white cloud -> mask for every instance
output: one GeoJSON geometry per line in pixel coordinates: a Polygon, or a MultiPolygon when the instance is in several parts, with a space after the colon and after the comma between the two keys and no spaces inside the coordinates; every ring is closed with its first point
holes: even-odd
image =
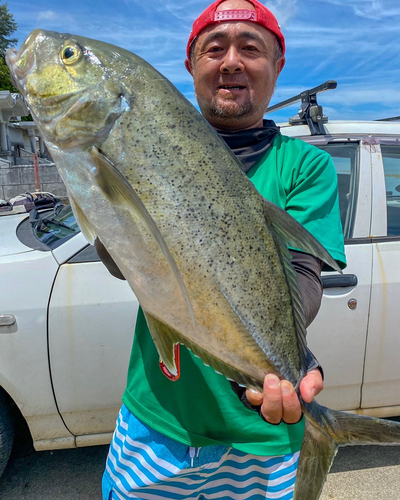
{"type": "Polygon", "coordinates": [[[351,8],[356,15],[363,18],[375,20],[379,20],[390,17],[400,16],[400,9],[397,0],[322,0],[323,2],[345,7],[351,8]]]}
{"type": "Polygon", "coordinates": [[[330,71],[331,75],[338,72],[342,75],[352,74],[354,78],[365,72],[371,79],[371,73],[376,70],[380,72],[395,68],[400,68],[400,40],[397,35],[398,27],[396,22],[376,23],[372,26],[365,26],[360,23],[348,27],[338,26],[331,27],[307,25],[303,22],[299,21],[288,26],[286,33],[289,63],[293,66],[306,68],[310,76],[330,71]]]}
{"type": "MultiPolygon", "coordinates": [[[[324,97],[319,98],[318,103],[323,106],[324,116],[327,116],[329,121],[338,120],[366,121],[371,121],[399,115],[399,107],[395,105],[376,103],[370,103],[367,95],[364,103],[361,98],[358,103],[350,102],[350,104],[346,104],[340,100],[340,96],[337,96],[335,100],[330,101],[324,97]]],[[[265,116],[269,119],[273,119],[277,123],[284,123],[288,122],[289,118],[297,116],[298,106],[293,105],[289,108],[285,108],[265,116]]],[[[345,97],[345,93],[341,96],[345,97]]]]}
{"type": "MultiPolygon", "coordinates": [[[[400,105],[400,91],[395,84],[391,85],[365,83],[353,84],[343,84],[339,81],[337,89],[321,94],[317,98],[319,104],[323,106],[324,115],[331,120],[374,120],[391,116],[398,116],[400,105]]],[[[306,87],[278,86],[271,106],[298,94],[306,89],[306,87]]],[[[280,123],[287,122],[289,117],[296,116],[300,102],[266,116],[280,123]]]]}
{"type": "Polygon", "coordinates": [[[39,12],[37,16],[37,20],[48,20],[53,21],[57,19],[58,19],[58,17],[57,13],[51,10],[46,10],[48,11],[43,11],[39,12]]]}
{"type": "Polygon", "coordinates": [[[179,27],[178,22],[163,22],[164,19],[171,19],[171,14],[164,13],[162,17],[152,15],[152,21],[144,23],[140,16],[129,17],[120,13],[109,16],[100,10],[89,15],[90,10],[75,10],[73,17],[61,7],[58,11],[40,11],[38,17],[32,17],[32,12],[27,9],[20,11],[16,17],[20,28],[24,27],[24,33],[19,32],[19,39],[21,43],[31,30],[38,27],[49,30],[75,34],[117,45],[133,52],[143,58],[155,67],[169,79],[176,84],[186,84],[192,81],[184,66],[185,50],[189,29],[185,30],[179,27]]]}
{"type": "Polygon", "coordinates": [[[206,2],[199,0],[183,0],[179,1],[173,0],[165,0],[161,1],[155,0],[147,0],[147,2],[143,2],[143,0],[125,0],[125,4],[134,4],[139,5],[142,10],[152,13],[163,13],[170,16],[171,14],[177,19],[191,25],[194,20],[207,6],[206,2]]]}
{"type": "Polygon", "coordinates": [[[267,8],[271,10],[274,14],[277,19],[280,26],[285,27],[290,19],[296,14],[298,0],[268,0],[264,2],[267,8]]]}
{"type": "MultiPolygon", "coordinates": [[[[335,109],[336,105],[343,106],[355,106],[369,104],[376,104],[389,107],[395,106],[399,110],[400,100],[400,89],[396,83],[384,85],[384,81],[373,83],[368,82],[350,83],[343,83],[338,78],[338,85],[336,89],[325,92],[321,94],[317,97],[318,100],[329,105],[335,109]]],[[[271,106],[298,94],[308,89],[304,86],[297,86],[285,85],[279,86],[278,84],[271,106]]],[[[295,111],[300,102],[293,105],[295,111]]]]}
{"type": "MultiPolygon", "coordinates": [[[[278,85],[272,104],[279,102],[330,79],[338,80],[338,89],[320,96],[321,103],[329,108],[328,117],[357,119],[387,116],[399,113],[400,47],[399,28],[400,0],[260,0],[274,12],[283,28],[287,43],[287,63],[278,85]]],[[[185,48],[192,21],[212,0],[123,0],[117,9],[112,10],[106,0],[99,0],[96,5],[84,2],[72,10],[61,3],[53,2],[51,10],[39,9],[29,0],[18,0],[14,15],[19,27],[16,35],[21,43],[31,30],[38,27],[56,31],[78,34],[121,46],[141,56],[160,71],[184,92],[191,102],[195,103],[191,77],[184,68],[185,48]]],[[[288,109],[280,111],[279,115],[293,116],[297,113],[298,104],[288,109]]]]}
{"type": "Polygon", "coordinates": [[[353,106],[369,104],[377,104],[383,106],[391,107],[397,105],[397,109],[399,108],[400,100],[400,91],[397,86],[387,86],[371,85],[363,87],[358,87],[355,85],[344,85],[342,86],[338,86],[337,90],[328,93],[323,97],[324,101],[331,105],[337,103],[347,106],[353,106]]]}
{"type": "Polygon", "coordinates": [[[191,0],[184,2],[182,1],[178,3],[174,0],[167,0],[165,3],[166,10],[172,14],[177,18],[190,24],[191,25],[196,17],[203,11],[203,7],[198,0],[191,0]]]}

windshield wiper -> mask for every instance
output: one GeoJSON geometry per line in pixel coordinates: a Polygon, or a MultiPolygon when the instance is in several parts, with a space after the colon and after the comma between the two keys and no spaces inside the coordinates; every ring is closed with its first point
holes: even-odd
{"type": "Polygon", "coordinates": [[[39,218],[39,220],[35,221],[35,223],[34,227],[36,230],[40,230],[43,225],[46,225],[48,228],[47,223],[51,223],[58,226],[63,227],[73,232],[77,231],[72,227],[58,220],[51,217],[45,217],[43,218],[39,218]]]}
{"type": "Polygon", "coordinates": [[[56,205],[51,216],[47,217],[40,217],[39,212],[35,209],[31,210],[29,214],[29,219],[32,225],[35,230],[40,229],[42,225],[48,223],[52,223],[55,225],[71,230],[73,232],[77,232],[74,228],[54,218],[54,215],[58,215],[63,207],[63,205],[60,206],[56,205]]]}

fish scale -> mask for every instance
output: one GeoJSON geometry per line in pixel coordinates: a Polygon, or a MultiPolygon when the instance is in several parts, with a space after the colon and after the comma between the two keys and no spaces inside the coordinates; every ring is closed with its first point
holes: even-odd
{"type": "MultiPolygon", "coordinates": [[[[297,387],[305,373],[306,337],[301,299],[296,274],[290,264],[289,246],[313,254],[335,269],[341,270],[330,255],[306,230],[285,212],[261,197],[242,171],[236,158],[191,104],[159,73],[139,57],[121,48],[74,35],[34,30],[18,51],[8,50],[6,58],[13,80],[27,101],[35,121],[65,183],[77,221],[90,242],[98,237],[116,262],[141,303],[153,340],[165,365],[172,374],[176,373],[174,346],[180,342],[221,374],[245,386],[261,388],[266,373],[273,372],[297,387]]],[[[294,500],[317,500],[338,447],[351,444],[400,444],[400,424],[331,410],[314,403],[302,404],[306,422],[294,493],[294,500]]]]}

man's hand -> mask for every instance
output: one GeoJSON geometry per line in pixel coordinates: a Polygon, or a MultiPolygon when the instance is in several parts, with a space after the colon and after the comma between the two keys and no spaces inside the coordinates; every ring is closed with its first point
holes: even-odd
{"type": "MultiPolygon", "coordinates": [[[[280,380],[275,374],[269,374],[265,377],[264,384],[264,389],[263,393],[247,389],[246,392],[246,397],[253,406],[261,405],[261,411],[265,419],[272,424],[279,424],[281,420],[289,424],[297,423],[301,418],[302,412],[300,402],[298,396],[291,383],[285,380],[280,380]]],[[[311,402],[315,396],[321,392],[323,388],[323,381],[320,369],[316,369],[309,372],[302,380],[300,384],[300,394],[305,402],[311,402]]]]}

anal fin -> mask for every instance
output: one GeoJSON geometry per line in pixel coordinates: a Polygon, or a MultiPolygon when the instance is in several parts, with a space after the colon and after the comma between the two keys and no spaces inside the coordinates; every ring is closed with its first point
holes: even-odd
{"type": "Polygon", "coordinates": [[[176,368],[177,373],[175,375],[169,371],[164,362],[160,358],[159,365],[162,372],[169,380],[174,381],[178,380],[180,377],[180,344],[174,344],[174,364],[176,368]]]}
{"type": "Polygon", "coordinates": [[[229,380],[232,380],[245,387],[250,387],[262,390],[262,382],[239,370],[213,355],[197,344],[148,313],[144,312],[152,337],[162,361],[172,376],[178,376],[179,370],[176,364],[175,347],[176,344],[183,344],[196,356],[200,358],[204,364],[211,367],[218,373],[224,376],[229,380]]]}
{"type": "Polygon", "coordinates": [[[179,354],[179,343],[174,340],[177,336],[177,332],[169,327],[167,325],[148,313],[144,312],[151,335],[160,357],[160,367],[163,373],[171,380],[176,380],[180,377],[179,354]]]}

